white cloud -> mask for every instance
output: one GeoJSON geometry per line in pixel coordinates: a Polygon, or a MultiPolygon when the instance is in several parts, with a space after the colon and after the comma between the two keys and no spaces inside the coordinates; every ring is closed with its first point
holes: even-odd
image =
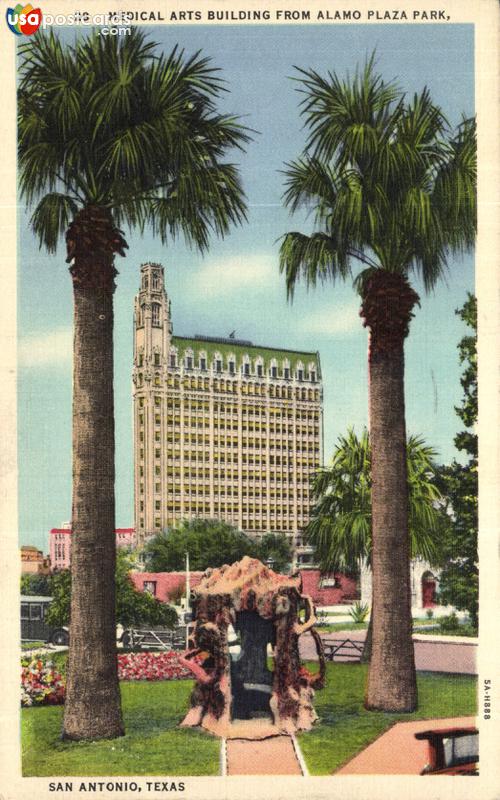
{"type": "Polygon", "coordinates": [[[60,328],[53,331],[21,337],[18,347],[18,359],[21,366],[33,368],[59,365],[66,367],[71,363],[72,355],[72,328],[60,328]]]}
{"type": "Polygon", "coordinates": [[[262,287],[269,287],[278,281],[278,268],[276,259],[268,254],[260,255],[256,253],[230,257],[206,262],[202,268],[197,274],[195,288],[198,294],[211,297],[222,296],[235,292],[243,288],[251,288],[256,292],[262,287]]]}
{"type": "Polygon", "coordinates": [[[352,302],[340,308],[337,304],[332,304],[331,308],[321,310],[302,318],[299,324],[302,331],[314,334],[337,335],[346,336],[362,329],[362,321],[359,315],[360,302],[352,302]]]}

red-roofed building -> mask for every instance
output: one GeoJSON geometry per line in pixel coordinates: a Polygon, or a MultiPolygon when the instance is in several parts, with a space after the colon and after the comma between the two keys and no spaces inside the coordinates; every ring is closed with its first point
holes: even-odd
{"type": "MultiPolygon", "coordinates": [[[[159,600],[163,602],[169,602],[171,596],[177,594],[180,589],[185,590],[186,574],[183,570],[182,572],[158,572],[154,573],[144,572],[132,572],[131,576],[135,586],[140,591],[146,591],[150,593],[159,600]]],[[[190,574],[190,583],[191,589],[200,582],[203,572],[193,571],[190,574]]]]}
{"type": "MultiPolygon", "coordinates": [[[[51,564],[54,571],[69,568],[70,564],[71,542],[71,537],[72,531],[70,523],[63,523],[60,528],[52,528],[49,534],[49,551],[51,564]]],[[[135,528],[118,528],[115,530],[116,538],[116,546],[120,547],[135,548],[135,528]]]]}
{"type": "Polygon", "coordinates": [[[300,569],[302,580],[302,594],[311,596],[315,606],[330,606],[348,604],[360,598],[359,589],[359,581],[354,577],[350,577],[340,573],[321,575],[320,569],[300,569]]]}

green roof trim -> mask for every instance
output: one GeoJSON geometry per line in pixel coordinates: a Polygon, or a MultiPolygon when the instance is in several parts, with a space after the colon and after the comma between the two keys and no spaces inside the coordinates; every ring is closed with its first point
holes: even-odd
{"type": "Polygon", "coordinates": [[[269,367],[272,359],[276,359],[280,368],[284,360],[289,359],[291,371],[295,369],[298,362],[302,362],[306,371],[310,363],[314,364],[317,371],[317,377],[321,378],[320,357],[318,352],[310,351],[301,351],[255,345],[250,345],[235,339],[233,343],[212,341],[211,339],[194,338],[178,336],[173,336],[171,341],[180,354],[188,349],[192,349],[195,356],[205,350],[209,364],[213,359],[216,353],[220,353],[224,360],[233,352],[239,367],[243,362],[243,356],[248,355],[253,362],[259,357],[263,358],[265,368],[269,367]]]}

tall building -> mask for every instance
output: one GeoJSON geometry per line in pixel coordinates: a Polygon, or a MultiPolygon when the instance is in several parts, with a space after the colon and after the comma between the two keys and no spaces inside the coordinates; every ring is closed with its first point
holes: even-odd
{"type": "Polygon", "coordinates": [[[223,519],[251,535],[260,536],[267,532],[285,532],[300,547],[300,533],[310,517],[310,477],[322,462],[322,386],[319,354],[257,345],[239,339],[198,336],[191,338],[173,336],[169,301],[164,286],[164,270],[160,264],[147,263],[141,266],[141,287],[135,300],[133,388],[134,408],[135,518],[138,544],[181,519],[198,517],[223,519]]]}

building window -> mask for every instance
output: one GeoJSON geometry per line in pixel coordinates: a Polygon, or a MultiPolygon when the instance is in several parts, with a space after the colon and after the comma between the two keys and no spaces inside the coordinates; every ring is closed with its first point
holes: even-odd
{"type": "Polygon", "coordinates": [[[186,369],[188,370],[192,370],[193,368],[193,357],[191,356],[187,356],[186,359],[186,369]]]}
{"type": "Polygon", "coordinates": [[[149,581],[145,580],[143,584],[143,591],[150,594],[154,597],[156,597],[156,592],[157,582],[155,581],[149,581]]]}
{"type": "Polygon", "coordinates": [[[285,380],[289,380],[290,378],[290,371],[289,367],[285,367],[284,370],[284,378],[285,380]]]}
{"type": "Polygon", "coordinates": [[[271,377],[273,378],[277,378],[277,368],[276,366],[272,366],[271,369],[271,377]]]}
{"type": "Polygon", "coordinates": [[[143,277],[142,286],[143,290],[147,290],[148,288],[148,276],[146,273],[143,277]]]}
{"type": "Polygon", "coordinates": [[[157,291],[160,287],[160,276],[159,272],[156,271],[152,273],[152,289],[157,291]]]}
{"type": "Polygon", "coordinates": [[[236,374],[235,373],[235,362],[232,360],[228,362],[229,368],[229,373],[232,375],[236,374]]]}
{"type": "Polygon", "coordinates": [[[222,361],[219,359],[217,359],[216,362],[216,371],[217,373],[221,373],[222,371],[222,361]]]}
{"type": "Polygon", "coordinates": [[[200,369],[204,371],[205,371],[207,367],[206,364],[206,359],[205,357],[201,357],[200,360],[200,369]]]}
{"type": "Polygon", "coordinates": [[[262,377],[263,375],[263,366],[262,364],[258,364],[257,367],[257,375],[258,377],[262,377]]]}
{"type": "Polygon", "coordinates": [[[244,365],[243,369],[245,377],[250,375],[250,365],[247,361],[244,365]]]}
{"type": "Polygon", "coordinates": [[[315,383],[316,381],[316,372],[313,370],[311,370],[310,373],[310,379],[312,383],[315,383]]]}
{"type": "Polygon", "coordinates": [[[297,377],[299,382],[302,382],[304,379],[304,373],[303,369],[298,369],[297,372],[297,377]]]}
{"type": "Polygon", "coordinates": [[[156,326],[160,326],[160,304],[156,303],[152,303],[152,325],[156,326]]]}
{"type": "Polygon", "coordinates": [[[171,354],[170,357],[170,366],[171,368],[175,368],[176,366],[176,356],[175,354],[171,354]]]}
{"type": "Polygon", "coordinates": [[[154,364],[155,366],[159,366],[160,364],[160,354],[158,353],[154,353],[154,364]]]}

